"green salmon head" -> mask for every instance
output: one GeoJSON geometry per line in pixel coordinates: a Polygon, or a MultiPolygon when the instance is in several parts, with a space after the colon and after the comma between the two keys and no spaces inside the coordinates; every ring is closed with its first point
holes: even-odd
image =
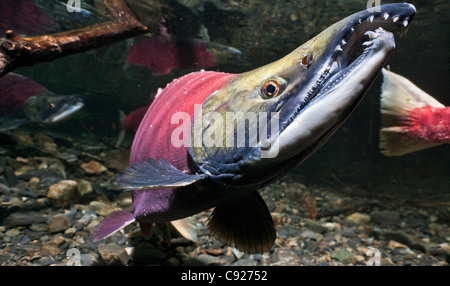
{"type": "Polygon", "coordinates": [[[198,109],[192,121],[190,154],[199,168],[217,182],[229,185],[249,186],[249,188],[266,184],[300,163],[319,148],[343,123],[361,100],[394,50],[395,45],[393,31],[405,32],[414,16],[416,11],[413,5],[404,3],[384,5],[354,14],[331,26],[280,60],[235,77],[222,88],[209,96],[198,109]]]}
{"type": "Polygon", "coordinates": [[[81,96],[75,95],[60,95],[49,92],[42,95],[30,97],[25,103],[24,112],[26,117],[30,122],[41,123],[55,123],[64,120],[68,118],[84,106],[84,104],[81,96]]]}

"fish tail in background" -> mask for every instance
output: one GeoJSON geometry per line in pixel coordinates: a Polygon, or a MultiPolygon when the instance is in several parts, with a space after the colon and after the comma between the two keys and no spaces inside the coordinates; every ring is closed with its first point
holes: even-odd
{"type": "Polygon", "coordinates": [[[129,212],[125,211],[115,211],[110,214],[96,226],[94,234],[94,241],[98,241],[104,239],[109,236],[128,225],[134,222],[135,218],[133,214],[129,212]]]}
{"type": "Polygon", "coordinates": [[[381,152],[387,156],[398,156],[436,146],[443,143],[420,135],[411,127],[415,124],[418,125],[425,122],[418,122],[417,113],[421,111],[426,107],[442,109],[446,107],[404,77],[384,69],[383,70],[383,80],[381,96],[382,129],[380,131],[380,144],[381,152]]]}

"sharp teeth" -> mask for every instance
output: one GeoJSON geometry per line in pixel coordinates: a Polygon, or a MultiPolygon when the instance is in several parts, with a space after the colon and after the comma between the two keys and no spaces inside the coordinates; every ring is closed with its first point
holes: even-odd
{"type": "Polygon", "coordinates": [[[358,23],[361,24],[362,22],[362,20],[360,19],[358,19],[358,23]]]}
{"type": "Polygon", "coordinates": [[[364,46],[370,46],[372,43],[372,41],[367,41],[362,44],[364,46]]]}
{"type": "Polygon", "coordinates": [[[342,45],[338,45],[335,49],[335,51],[339,51],[342,52],[343,50],[341,46],[342,45]]]}
{"type": "Polygon", "coordinates": [[[343,38],[341,42],[344,47],[347,43],[343,38]]]}
{"type": "Polygon", "coordinates": [[[408,23],[408,21],[406,18],[403,22],[403,26],[406,27],[407,27],[408,23]]]}
{"type": "Polygon", "coordinates": [[[353,33],[355,31],[354,27],[351,27],[351,32],[353,33]]]}
{"type": "Polygon", "coordinates": [[[384,13],[383,15],[383,19],[386,20],[389,18],[389,14],[388,13],[384,13]]]}
{"type": "Polygon", "coordinates": [[[379,28],[374,31],[379,34],[380,33],[382,33],[386,31],[381,27],[379,27],[379,28]]]}
{"type": "Polygon", "coordinates": [[[366,35],[371,39],[375,38],[379,35],[378,34],[372,31],[368,31],[364,34],[366,35]]]}
{"type": "Polygon", "coordinates": [[[399,16],[394,16],[393,19],[394,24],[395,23],[399,20],[399,16]]]}
{"type": "Polygon", "coordinates": [[[367,17],[367,22],[368,22],[372,23],[374,19],[374,15],[371,15],[368,19],[367,17]]]}

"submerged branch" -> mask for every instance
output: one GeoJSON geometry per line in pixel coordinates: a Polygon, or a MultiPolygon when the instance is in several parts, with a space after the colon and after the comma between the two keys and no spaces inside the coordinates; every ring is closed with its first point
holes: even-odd
{"type": "Polygon", "coordinates": [[[43,62],[49,62],[59,58],[93,49],[110,44],[148,32],[148,28],[142,24],[140,22],[124,0],[104,0],[105,4],[115,18],[114,20],[84,28],[35,37],[22,38],[14,35],[12,30],[6,31],[6,39],[0,45],[0,77],[13,70],[19,67],[32,65],[43,62]]]}

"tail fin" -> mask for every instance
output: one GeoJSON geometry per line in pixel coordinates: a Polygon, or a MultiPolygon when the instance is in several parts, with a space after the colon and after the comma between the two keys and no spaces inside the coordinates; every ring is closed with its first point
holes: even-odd
{"type": "Polygon", "coordinates": [[[135,218],[133,214],[129,212],[125,211],[115,211],[110,214],[99,223],[96,227],[94,235],[94,241],[98,241],[104,239],[109,236],[128,225],[134,222],[135,218]]]}
{"type": "Polygon", "coordinates": [[[407,79],[383,68],[383,79],[381,99],[382,128],[380,131],[380,148],[382,153],[387,156],[398,156],[436,146],[441,144],[431,141],[427,141],[409,136],[404,131],[404,124],[407,120],[412,110],[416,108],[422,108],[429,105],[433,107],[444,108],[445,106],[419,88],[407,79]]]}
{"type": "Polygon", "coordinates": [[[174,221],[171,221],[171,223],[180,234],[184,237],[192,241],[197,242],[198,238],[197,235],[197,231],[195,219],[192,217],[188,217],[186,218],[174,221]]]}

